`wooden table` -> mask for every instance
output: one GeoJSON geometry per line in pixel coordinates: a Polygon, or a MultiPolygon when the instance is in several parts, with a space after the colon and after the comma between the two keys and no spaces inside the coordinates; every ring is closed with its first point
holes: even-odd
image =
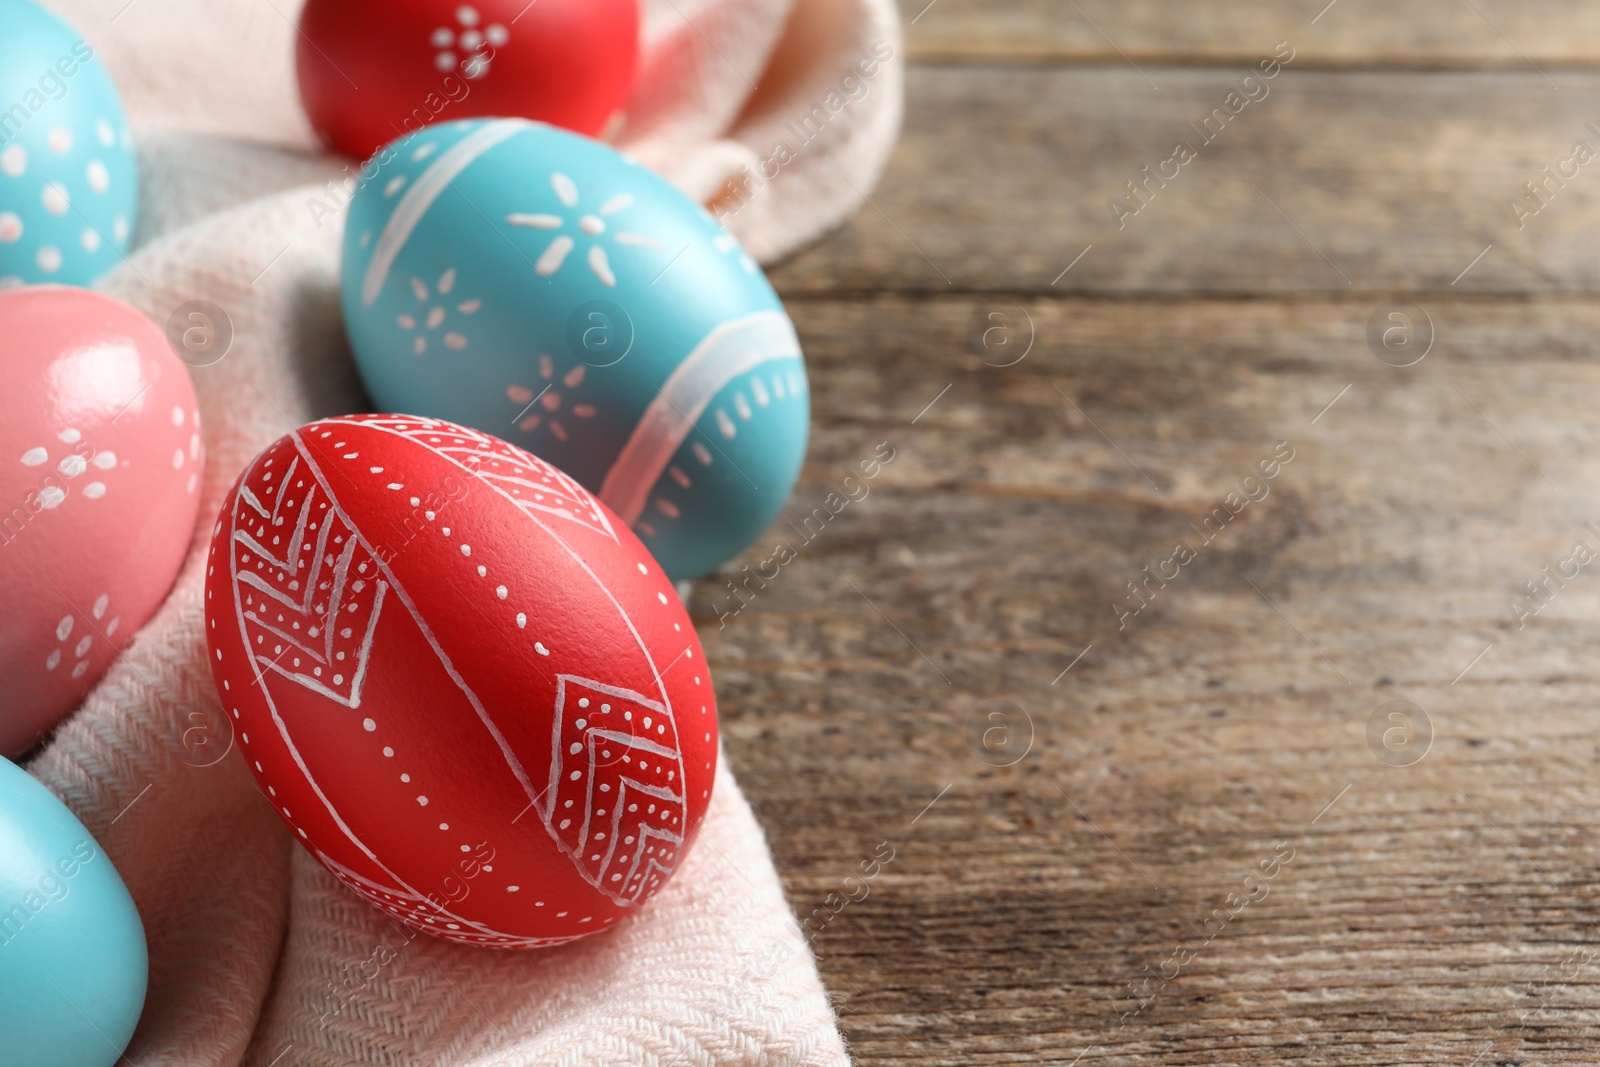
{"type": "Polygon", "coordinates": [[[1574,0],[1393,2],[1216,0],[905,0],[910,66],[904,139],[879,189],[849,225],[774,273],[810,356],[815,401],[812,452],[785,522],[692,599],[718,681],[728,754],[764,825],[861,1064],[1593,1064],[1600,1044],[1595,650],[1600,633],[1600,408],[1600,162],[1569,163],[1576,140],[1600,154],[1600,8],[1574,0]],[[1294,57],[1269,80],[1240,83],[1282,40],[1294,57]],[[882,446],[874,479],[845,479],[882,446]],[[727,580],[749,581],[741,612],[727,580]]]}

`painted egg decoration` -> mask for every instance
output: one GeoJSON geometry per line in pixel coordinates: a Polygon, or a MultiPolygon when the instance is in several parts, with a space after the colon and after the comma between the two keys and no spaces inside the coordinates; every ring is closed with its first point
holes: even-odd
{"type": "Polygon", "coordinates": [[[147,943],[139,913],[122,879],[95,838],[56,796],[16,765],[0,757],[0,1032],[4,1063],[36,1067],[109,1067],[119,1061],[135,1030],[145,999],[148,977],[147,943]]]}
{"type": "Polygon", "coordinates": [[[99,58],[85,39],[57,16],[29,0],[0,0],[0,109],[0,162],[0,285],[45,282],[87,285],[120,261],[128,246],[136,217],[138,169],[119,95],[99,58]]]}
{"type": "Polygon", "coordinates": [[[436,122],[496,114],[534,118],[589,134],[599,134],[618,117],[634,85],[639,45],[639,0],[472,0],[307,0],[300,17],[295,60],[302,101],[313,127],[330,146],[364,160],[394,137],[436,122]]]}
{"type": "Polygon", "coordinates": [[[678,867],[706,814],[717,760],[717,708],[698,638],[668,577],[609,509],[555,467],[490,435],[439,420],[401,415],[359,415],[314,422],[277,440],[248,466],[224,504],[210,549],[206,597],[208,643],[221,703],[236,722],[239,748],[269,800],[303,846],[348,887],[407,925],[456,942],[511,949],[557,944],[602,931],[636,910],[678,867]]]}
{"type": "Polygon", "coordinates": [[[780,301],[758,266],[708,214],[661,178],[606,145],[540,124],[511,119],[443,124],[394,142],[352,201],[344,237],[341,288],[346,327],[363,379],[379,407],[447,418],[501,436],[549,460],[599,496],[641,539],[675,580],[700,576],[741,551],[770,524],[791,491],[804,458],[809,416],[808,386],[798,339],[780,301]]]}
{"type": "Polygon", "coordinates": [[[74,709],[121,649],[164,601],[193,537],[204,456],[195,394],[185,367],[172,352],[162,331],[132,307],[99,293],[59,286],[29,286],[0,292],[0,536],[0,676],[7,680],[7,696],[0,708],[0,754],[18,755],[74,709]]]}

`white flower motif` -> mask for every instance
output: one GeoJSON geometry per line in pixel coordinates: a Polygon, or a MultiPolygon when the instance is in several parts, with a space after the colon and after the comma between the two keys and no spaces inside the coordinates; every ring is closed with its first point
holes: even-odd
{"type": "MultiPolygon", "coordinates": [[[[616,280],[600,238],[608,232],[606,219],[628,208],[633,202],[632,194],[618,193],[600,206],[597,213],[580,215],[572,226],[580,235],[588,239],[587,263],[598,280],[608,287],[615,287],[616,280]]],[[[538,257],[534,268],[539,275],[547,277],[558,272],[578,243],[575,237],[563,232],[553,238],[538,257]]],[[[513,213],[506,218],[511,225],[548,230],[566,230],[569,220],[560,215],[513,213]]],[[[551,178],[552,188],[563,205],[570,209],[578,209],[580,196],[575,183],[565,174],[556,171],[551,178]]],[[[665,246],[644,235],[627,231],[618,231],[612,236],[616,243],[625,246],[660,249],[665,246]]]]}
{"type": "MultiPolygon", "coordinates": [[[[417,301],[425,307],[418,313],[423,317],[404,312],[396,317],[398,324],[407,331],[418,330],[413,342],[413,353],[420,356],[428,350],[428,331],[437,330],[444,325],[450,312],[444,299],[452,293],[456,282],[456,271],[453,267],[446,270],[439,278],[435,289],[440,302],[430,304],[430,291],[421,279],[413,277],[410,284],[417,301]]],[[[446,330],[441,337],[444,346],[453,350],[463,350],[468,345],[468,337],[458,330],[446,330]]],[[[481,308],[483,302],[477,298],[456,303],[454,310],[460,315],[471,316],[481,308]]]]}
{"type": "MultiPolygon", "coordinates": [[[[557,418],[564,399],[562,393],[554,388],[558,383],[570,390],[577,390],[584,380],[586,369],[582,362],[570,367],[559,379],[555,379],[555,366],[549,354],[541,354],[538,358],[539,374],[546,384],[536,392],[531,388],[518,384],[509,385],[505,393],[509,400],[521,408],[513,420],[525,434],[534,431],[543,423],[554,437],[563,442],[569,440],[569,432],[557,418]],[[531,413],[536,403],[543,407],[545,414],[531,413]]],[[[581,419],[593,418],[597,412],[596,406],[586,403],[569,404],[569,409],[574,416],[581,419]]]]}
{"type": "MultiPolygon", "coordinates": [[[[77,448],[83,440],[83,434],[75,428],[70,427],[57,434],[57,439],[70,448],[58,461],[51,465],[56,473],[70,483],[86,472],[91,465],[99,471],[112,471],[120,462],[114,451],[89,449],[86,453],[77,448]]],[[[70,486],[59,484],[47,473],[48,482],[36,493],[42,509],[53,509],[63,504],[68,498],[70,486]]],[[[28,468],[38,468],[50,463],[49,449],[44,446],[35,446],[24,452],[20,458],[21,465],[28,468]]],[[[98,480],[106,475],[92,475],[92,479],[81,487],[81,495],[90,500],[96,500],[106,495],[107,487],[105,481],[98,480]]],[[[194,444],[198,450],[198,436],[194,444]]]]}
{"type": "Polygon", "coordinates": [[[491,62],[490,47],[497,48],[506,44],[509,39],[509,29],[498,23],[493,23],[479,30],[480,15],[474,7],[465,5],[457,8],[455,15],[458,28],[441,27],[432,32],[431,42],[435,49],[435,66],[442,71],[449,71],[457,65],[458,57],[454,50],[457,46],[466,55],[461,61],[462,71],[465,77],[472,80],[480,79],[489,73],[491,62]]]}

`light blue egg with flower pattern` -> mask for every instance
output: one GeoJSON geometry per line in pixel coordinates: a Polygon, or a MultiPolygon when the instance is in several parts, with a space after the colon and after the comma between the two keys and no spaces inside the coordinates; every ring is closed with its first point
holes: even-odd
{"type": "Polygon", "coordinates": [[[99,57],[82,37],[58,17],[28,0],[0,0],[0,285],[50,282],[86,286],[122,259],[133,231],[137,201],[137,166],[121,101],[99,57]]]}
{"type": "Polygon", "coordinates": [[[491,119],[433,125],[386,145],[362,171],[345,222],[341,284],[345,326],[363,378],[378,408],[465,423],[527,449],[572,474],[629,524],[674,579],[702,575],[749,545],[775,517],[798,477],[808,437],[809,393],[800,346],[784,307],[757,265],[705,211],[654,173],[600,142],[524,119],[491,119]]]}

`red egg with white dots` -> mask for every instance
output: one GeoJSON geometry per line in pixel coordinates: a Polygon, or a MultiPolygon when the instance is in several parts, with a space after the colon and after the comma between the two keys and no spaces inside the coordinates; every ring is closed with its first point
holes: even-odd
{"type": "Polygon", "coordinates": [[[350,889],[416,929],[462,943],[511,949],[557,944],[599,932],[635,913],[680,865],[707,811],[718,756],[716,706],[700,643],[673,585],[631,531],[592,495],[555,467],[497,438],[444,421],[399,415],[359,415],[313,422],[275,441],[248,466],[224,503],[212,537],[206,591],[207,646],[220,698],[258,785],[301,844],[350,889]]]}
{"type": "Polygon", "coordinates": [[[331,147],[363,159],[397,137],[435,122],[487,116],[518,117],[543,121],[589,135],[600,135],[619,113],[634,85],[639,47],[639,0],[383,0],[307,0],[300,17],[295,60],[302,102],[313,127],[331,147]]]}
{"type": "Polygon", "coordinates": [[[0,755],[16,757],[44,738],[83,698],[166,598],[193,538],[204,459],[196,397],[186,369],[159,328],[139,311],[113,298],[78,288],[48,285],[0,290],[0,527],[0,676],[6,688],[0,703],[0,755]]]}

